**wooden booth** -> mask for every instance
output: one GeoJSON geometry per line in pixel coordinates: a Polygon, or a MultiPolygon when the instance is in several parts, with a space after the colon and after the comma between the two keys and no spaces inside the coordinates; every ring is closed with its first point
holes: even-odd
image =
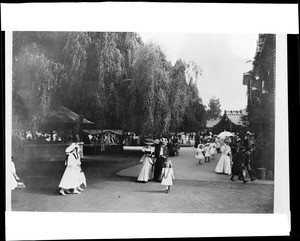
{"type": "Polygon", "coordinates": [[[108,129],[104,130],[94,129],[84,129],[83,132],[85,136],[84,139],[87,140],[86,136],[88,137],[88,141],[85,141],[84,148],[84,152],[87,153],[92,154],[96,154],[100,152],[110,152],[112,153],[117,152],[121,152],[124,150],[123,147],[123,131],[121,130],[116,130],[108,129]]]}

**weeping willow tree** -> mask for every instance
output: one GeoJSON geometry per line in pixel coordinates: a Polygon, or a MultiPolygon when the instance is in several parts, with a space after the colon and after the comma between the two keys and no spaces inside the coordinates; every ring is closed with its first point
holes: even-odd
{"type": "Polygon", "coordinates": [[[196,84],[201,72],[193,62],[187,63],[179,59],[173,67],[167,60],[165,56],[158,46],[152,44],[148,44],[140,47],[138,51],[134,66],[134,80],[131,92],[131,117],[132,129],[143,135],[150,134],[158,136],[181,130],[188,131],[195,131],[204,127],[205,114],[205,110],[201,102],[196,84]]]}
{"type": "Polygon", "coordinates": [[[127,120],[128,110],[124,104],[128,102],[126,93],[130,90],[121,82],[132,72],[132,64],[135,51],[139,42],[137,35],[132,33],[107,33],[89,32],[87,33],[79,32],[69,34],[67,43],[64,49],[65,60],[64,64],[66,67],[67,80],[64,84],[69,87],[69,92],[65,97],[65,101],[77,111],[83,111],[85,116],[95,122],[97,128],[122,128],[123,122],[127,120]]]}
{"type": "Polygon", "coordinates": [[[13,68],[13,78],[12,83],[13,99],[12,103],[13,111],[13,131],[32,130],[33,136],[35,133],[34,128],[36,128],[36,124],[44,121],[51,108],[51,106],[57,85],[59,79],[63,70],[63,66],[46,57],[43,53],[40,52],[39,47],[35,44],[21,48],[20,52],[14,57],[13,68]]]}
{"type": "Polygon", "coordinates": [[[193,62],[186,62],[179,60],[172,66],[159,46],[152,44],[144,44],[137,33],[92,32],[17,32],[14,35],[13,107],[15,124],[13,130],[25,130],[33,127],[34,119],[38,122],[43,122],[47,114],[54,106],[63,105],[82,115],[97,124],[93,128],[110,128],[134,131],[138,134],[162,135],[181,130],[198,129],[205,117],[197,88],[197,81],[203,70],[193,62]]]}

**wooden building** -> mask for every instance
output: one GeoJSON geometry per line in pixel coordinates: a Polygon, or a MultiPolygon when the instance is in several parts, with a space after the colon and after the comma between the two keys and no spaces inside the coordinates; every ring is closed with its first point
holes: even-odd
{"type": "Polygon", "coordinates": [[[207,121],[206,127],[207,129],[215,134],[217,134],[223,131],[236,132],[242,132],[244,131],[246,127],[243,122],[243,116],[247,115],[245,110],[241,110],[239,111],[224,111],[224,113],[222,116],[215,119],[211,119],[207,121]]]}

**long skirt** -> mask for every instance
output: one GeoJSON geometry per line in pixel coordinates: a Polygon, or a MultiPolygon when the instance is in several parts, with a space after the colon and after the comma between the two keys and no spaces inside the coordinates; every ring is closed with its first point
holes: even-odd
{"type": "Polygon", "coordinates": [[[236,153],[233,158],[232,173],[234,175],[242,175],[243,169],[242,171],[242,167],[243,155],[240,153],[236,153]]]}
{"type": "Polygon", "coordinates": [[[224,154],[222,154],[216,167],[215,170],[216,173],[224,173],[229,175],[231,174],[231,170],[230,157],[228,155],[224,154]]]}
{"type": "Polygon", "coordinates": [[[17,182],[13,174],[14,173],[10,173],[9,176],[9,178],[8,183],[10,191],[11,190],[15,190],[13,189],[17,188],[18,184],[17,186],[17,182]]]}
{"type": "Polygon", "coordinates": [[[67,166],[61,180],[59,184],[59,187],[65,189],[73,189],[78,187],[82,184],[85,179],[83,172],[80,171],[82,170],[78,167],[75,167],[67,166]]]}
{"type": "Polygon", "coordinates": [[[153,165],[150,163],[152,162],[151,158],[147,156],[143,156],[143,163],[142,168],[139,175],[137,180],[147,182],[148,180],[153,179],[154,175],[153,165]]]}
{"type": "Polygon", "coordinates": [[[86,178],[84,173],[81,169],[80,174],[81,178],[80,182],[81,184],[79,185],[83,184],[86,188],[87,187],[86,178]]]}
{"type": "Polygon", "coordinates": [[[162,157],[158,157],[155,164],[154,175],[154,179],[157,181],[161,181],[161,175],[164,163],[165,163],[166,159],[162,157]]]}

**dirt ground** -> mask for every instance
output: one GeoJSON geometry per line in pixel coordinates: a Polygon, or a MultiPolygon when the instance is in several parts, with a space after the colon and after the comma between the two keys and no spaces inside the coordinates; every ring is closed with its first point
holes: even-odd
{"type": "Polygon", "coordinates": [[[82,168],[86,175],[88,188],[80,194],[59,195],[58,185],[65,168],[63,160],[54,162],[29,162],[25,164],[20,161],[15,161],[18,174],[24,181],[27,189],[12,191],[12,211],[88,212],[143,213],[273,213],[273,205],[274,187],[273,183],[257,180],[244,184],[240,181],[231,182],[228,176],[214,173],[214,167],[218,161],[219,155],[210,163],[200,166],[193,158],[195,150],[191,147],[180,149],[180,155],[176,157],[170,157],[173,163],[176,178],[169,194],[165,194],[164,187],[159,183],[152,181],[145,183],[138,183],[136,179],[140,168],[139,161],[142,154],[138,151],[125,151],[123,155],[105,155],[85,157],[82,161],[82,168]]]}

